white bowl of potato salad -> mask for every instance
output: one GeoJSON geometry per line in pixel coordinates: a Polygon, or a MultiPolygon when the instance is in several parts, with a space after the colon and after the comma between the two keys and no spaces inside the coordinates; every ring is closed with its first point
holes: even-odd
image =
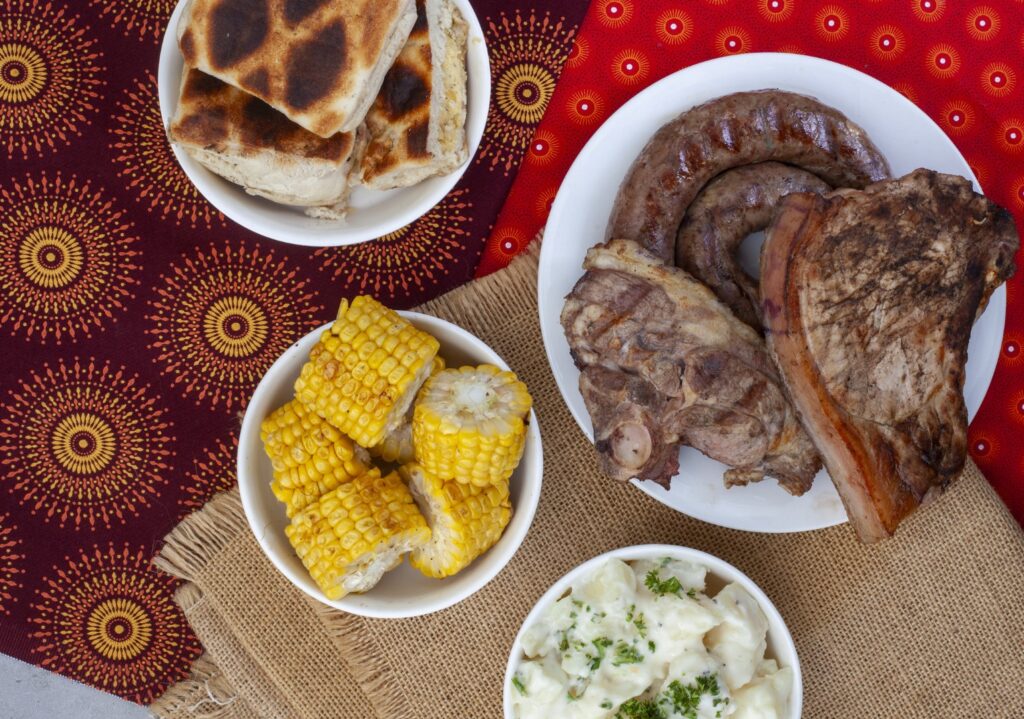
{"type": "Polygon", "coordinates": [[[731,564],[698,550],[668,545],[642,545],[615,550],[588,561],[561,578],[540,600],[527,617],[512,647],[505,678],[504,715],[508,719],[798,719],[802,709],[802,680],[795,645],[782,617],[759,587],[731,564]]]}

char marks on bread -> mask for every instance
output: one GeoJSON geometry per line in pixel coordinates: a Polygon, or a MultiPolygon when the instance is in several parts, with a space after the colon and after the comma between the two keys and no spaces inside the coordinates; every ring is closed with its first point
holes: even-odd
{"type": "Polygon", "coordinates": [[[300,127],[259,99],[195,69],[186,69],[176,112],[169,129],[170,139],[211,171],[245,188],[247,192],[273,201],[307,208],[307,214],[334,219],[343,215],[350,187],[350,178],[359,143],[354,133],[339,133],[329,138],[322,138],[300,127]]]}
{"type": "Polygon", "coordinates": [[[177,27],[179,44],[187,64],[262,99],[297,124],[324,138],[354,130],[361,124],[388,71],[401,50],[417,17],[413,0],[190,0],[177,27]]]}
{"type": "Polygon", "coordinates": [[[451,0],[417,0],[417,20],[405,46],[385,78],[380,92],[367,115],[368,146],[361,159],[361,183],[372,189],[384,190],[410,186],[430,177],[452,171],[467,159],[466,124],[467,81],[466,64],[468,26],[451,0]]]}
{"type": "Polygon", "coordinates": [[[967,412],[962,398],[970,328],[992,292],[1012,275],[1019,239],[1010,213],[973,191],[967,179],[920,169],[902,178],[870,185],[864,191],[840,190],[829,195],[795,194],[785,199],[769,232],[762,256],[761,291],[769,347],[804,424],[816,444],[861,540],[871,542],[891,536],[908,514],[943,491],[961,472],[967,452],[967,412]]]}

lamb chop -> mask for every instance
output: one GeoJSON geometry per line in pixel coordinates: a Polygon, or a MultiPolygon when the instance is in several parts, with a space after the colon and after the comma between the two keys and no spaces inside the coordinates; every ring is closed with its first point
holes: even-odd
{"type": "Polygon", "coordinates": [[[678,469],[678,446],[683,443],[733,467],[725,473],[726,484],[745,484],[771,474],[787,491],[799,495],[807,490],[821,465],[815,449],[796,419],[759,334],[741,321],[707,288],[682,269],[664,265],[659,258],[630,240],[613,240],[590,249],[583,266],[586,271],[568,297],[560,318],[576,363],[581,370],[580,388],[594,424],[595,441],[606,474],[617,479],[646,478],[667,486],[678,469]]]}
{"type": "Polygon", "coordinates": [[[762,303],[769,348],[804,424],[818,448],[861,540],[869,543],[891,536],[904,518],[943,491],[960,474],[966,457],[967,415],[962,394],[971,326],[993,290],[1013,274],[1019,240],[1010,213],[973,191],[967,179],[919,169],[903,178],[875,183],[862,191],[840,190],[829,195],[797,194],[785,198],[768,234],[762,255],[762,303]]]}

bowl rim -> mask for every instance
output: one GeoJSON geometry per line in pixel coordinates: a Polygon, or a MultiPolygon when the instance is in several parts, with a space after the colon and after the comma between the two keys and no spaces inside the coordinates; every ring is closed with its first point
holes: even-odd
{"type": "MultiPolygon", "coordinates": [[[[521,466],[529,458],[536,466],[536,472],[521,476],[522,493],[509,523],[498,542],[482,556],[493,555],[488,570],[481,572],[479,578],[466,584],[462,589],[444,595],[432,601],[421,601],[415,596],[412,603],[400,609],[367,607],[346,600],[352,597],[366,597],[373,591],[330,601],[315,585],[307,586],[298,581],[292,570],[266,542],[267,529],[256,509],[256,497],[261,479],[245,470],[253,454],[261,452],[260,425],[264,419],[249,411],[259,397],[273,392],[281,386],[278,377],[298,354],[304,354],[333,322],[327,322],[296,341],[277,358],[261,379],[247,405],[242,421],[236,457],[236,471],[240,496],[247,523],[262,552],[291,584],[308,596],[327,606],[352,614],[373,618],[408,618],[426,615],[448,608],[470,597],[499,575],[518,551],[533,523],[543,486],[543,451],[540,429],[536,414],[532,407],[521,466]]],[[[508,370],[508,364],[484,341],[459,326],[438,317],[411,311],[398,311],[399,315],[432,334],[438,329],[455,334],[481,352],[482,360],[508,370]]],[[[473,563],[463,571],[473,572],[473,563]]]]}
{"type": "MultiPolygon", "coordinates": [[[[290,205],[278,204],[282,212],[294,212],[297,223],[283,220],[281,226],[269,224],[246,208],[237,195],[247,196],[244,189],[206,169],[168,138],[168,142],[176,161],[196,191],[213,207],[237,225],[262,237],[291,245],[311,247],[339,247],[369,242],[399,230],[428,213],[449,195],[473,164],[484,138],[493,93],[490,58],[486,35],[470,0],[454,0],[469,27],[466,55],[467,81],[467,159],[450,172],[427,179],[423,182],[440,179],[436,190],[419,200],[400,202],[388,212],[388,218],[366,229],[353,231],[346,221],[323,221],[323,225],[301,226],[310,219],[290,205]],[[476,119],[471,123],[471,111],[476,119]]],[[[169,75],[185,64],[177,42],[177,27],[184,9],[191,0],[178,0],[166,27],[161,41],[156,78],[158,102],[164,132],[169,134],[169,126],[177,107],[178,87],[162,90],[170,81],[169,75]]],[[[399,188],[395,190],[373,192],[401,192],[412,188],[399,188]]]]}
{"type": "Polygon", "coordinates": [[[797,648],[784,618],[764,591],[746,574],[730,563],[704,551],[680,545],[662,544],[641,544],[616,548],[593,557],[572,568],[551,585],[537,601],[524,619],[510,647],[503,684],[503,719],[516,719],[512,708],[510,688],[515,670],[523,660],[521,645],[523,635],[556,600],[562,596],[576,580],[611,559],[630,561],[668,556],[703,564],[709,572],[730,583],[736,582],[756,600],[769,622],[768,632],[792,662],[784,665],[782,656],[778,658],[781,666],[791,666],[793,678],[788,719],[799,719],[802,713],[803,695],[802,673],[797,648]]]}

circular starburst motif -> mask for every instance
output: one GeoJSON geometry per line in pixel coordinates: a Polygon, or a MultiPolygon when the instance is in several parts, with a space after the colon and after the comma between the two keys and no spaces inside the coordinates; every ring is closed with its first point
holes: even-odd
{"type": "Polygon", "coordinates": [[[554,91],[555,79],[552,73],[540,65],[532,63],[524,63],[511,66],[508,71],[499,76],[496,85],[495,97],[501,111],[516,123],[533,124],[539,123],[554,91]]]}
{"type": "Polygon", "coordinates": [[[63,4],[35,2],[31,0],[0,0],[0,137],[10,158],[17,150],[25,157],[57,149],[68,144],[72,136],[80,134],[80,126],[89,124],[99,105],[99,91],[104,83],[97,42],[63,4]]]}
{"type": "Polygon", "coordinates": [[[1013,92],[1016,82],[1016,71],[1010,64],[1003,62],[994,62],[986,65],[981,72],[982,89],[987,93],[995,97],[1004,97],[1013,92]]]}
{"type": "Polygon", "coordinates": [[[144,549],[110,545],[103,549],[96,547],[55,567],[37,592],[29,622],[33,630],[28,636],[35,642],[32,652],[39,657],[42,667],[136,702],[149,703],[174,682],[184,678],[201,649],[173,598],[175,581],[152,567],[144,549]]]}
{"type": "Polygon", "coordinates": [[[844,7],[836,4],[827,4],[819,9],[815,16],[815,31],[819,38],[828,42],[840,41],[850,33],[850,16],[844,7]]]}
{"type": "Polygon", "coordinates": [[[517,12],[511,15],[503,13],[496,19],[487,19],[486,33],[491,62],[492,80],[497,101],[489,107],[486,132],[477,155],[477,161],[507,174],[518,164],[528,146],[536,125],[544,114],[563,64],[569,53],[575,29],[547,14],[517,12]]]}
{"type": "Polygon", "coordinates": [[[114,28],[123,26],[125,36],[134,35],[141,40],[148,39],[154,43],[159,41],[178,0],[90,0],[90,5],[99,6],[101,16],[106,18],[114,28]]]}
{"type": "Polygon", "coordinates": [[[374,241],[346,247],[318,249],[315,254],[321,259],[321,270],[327,272],[353,290],[391,297],[403,296],[409,297],[416,293],[421,293],[440,282],[452,269],[470,237],[467,226],[472,205],[464,198],[468,191],[463,189],[451,193],[428,213],[409,225],[374,241]]]}
{"type": "Polygon", "coordinates": [[[41,342],[75,340],[117,320],[139,284],[139,253],[131,225],[104,192],[74,177],[65,180],[59,173],[52,177],[44,175],[29,177],[8,187],[0,187],[0,292],[6,300],[0,304],[0,324],[12,334],[41,342]]]}
{"type": "Polygon", "coordinates": [[[979,6],[972,9],[967,15],[965,19],[967,33],[974,39],[979,41],[992,39],[997,36],[1001,27],[1001,18],[995,9],[989,6],[979,6]]]}
{"type": "Polygon", "coordinates": [[[947,78],[955,76],[961,68],[961,56],[958,50],[953,45],[946,43],[940,43],[935,45],[928,51],[926,59],[926,68],[931,75],[938,78],[947,78]]]}
{"type": "Polygon", "coordinates": [[[721,55],[739,54],[752,51],[752,35],[744,28],[737,26],[730,26],[722,29],[715,35],[714,45],[716,52],[721,55]]]}
{"type": "Polygon", "coordinates": [[[638,50],[627,50],[619,51],[612,59],[610,68],[612,77],[618,82],[624,85],[638,85],[644,83],[650,74],[650,62],[645,53],[638,50]]]}
{"type": "Polygon", "coordinates": [[[591,55],[590,44],[586,37],[581,35],[576,35],[571,44],[564,64],[566,68],[575,69],[584,65],[591,55]]]}
{"type": "Polygon", "coordinates": [[[192,227],[201,224],[210,229],[216,221],[221,225],[225,225],[223,216],[204,199],[185,175],[173,154],[166,135],[155,90],[157,80],[150,72],[142,79],[133,81],[117,102],[111,130],[112,140],[109,145],[120,176],[129,190],[150,212],[159,212],[161,218],[173,217],[178,224],[185,220],[192,227]]]}
{"type": "Polygon", "coordinates": [[[941,110],[938,119],[943,128],[951,135],[963,135],[973,129],[975,114],[973,106],[965,101],[952,101],[945,104],[941,110]]]}
{"type": "Polygon", "coordinates": [[[793,14],[795,7],[795,0],[759,0],[758,5],[758,10],[761,16],[770,22],[782,22],[789,19],[793,14]]]}
{"type": "Polygon", "coordinates": [[[179,504],[183,516],[191,513],[201,508],[217,494],[232,488],[237,484],[236,465],[237,437],[232,436],[228,442],[219,439],[210,447],[203,449],[187,471],[179,504]]]}
{"type": "Polygon", "coordinates": [[[157,395],[124,370],[77,359],[70,364],[61,363],[55,368],[45,366],[20,383],[0,409],[0,463],[4,468],[1,484],[34,513],[41,514],[45,521],[93,529],[100,525],[108,527],[138,516],[140,507],[148,506],[167,480],[172,452],[169,448],[173,438],[168,435],[171,425],[157,395]]]}
{"type": "Polygon", "coordinates": [[[1017,153],[1024,152],[1024,119],[1008,119],[1000,124],[996,131],[996,139],[997,143],[1002,150],[1012,153],[1017,153]]]}
{"type": "Polygon", "coordinates": [[[229,411],[241,407],[272,362],[297,339],[318,324],[322,306],[313,304],[307,281],[285,260],[276,258],[273,253],[229,244],[221,248],[213,245],[207,252],[200,251],[170,269],[156,289],[156,298],[150,301],[147,333],[161,371],[182,394],[200,404],[229,411]]]}
{"type": "Polygon", "coordinates": [[[924,22],[933,22],[938,20],[945,14],[947,0],[910,0],[912,11],[917,18],[924,22]]]}
{"type": "Polygon", "coordinates": [[[655,21],[655,33],[659,41],[667,45],[679,45],[684,43],[692,37],[694,32],[694,22],[689,14],[680,10],[668,10],[660,14],[655,21]]]}
{"type": "Polygon", "coordinates": [[[23,585],[19,578],[24,572],[23,565],[24,555],[22,542],[16,533],[16,527],[12,522],[9,514],[0,514],[0,615],[9,614],[12,604],[18,600],[16,593],[23,585]]]}
{"type": "Polygon", "coordinates": [[[915,104],[919,104],[920,96],[916,88],[911,83],[904,81],[900,81],[898,82],[892,83],[891,87],[915,104]]]}
{"type": "Polygon", "coordinates": [[[893,60],[899,57],[906,49],[906,38],[904,33],[897,25],[885,24],[874,29],[868,38],[868,49],[877,60],[893,60]]]}
{"type": "Polygon", "coordinates": [[[529,152],[526,158],[526,162],[538,165],[548,165],[558,158],[560,152],[561,142],[558,136],[554,133],[548,130],[542,129],[538,129],[531,141],[529,148],[529,152]]]}

